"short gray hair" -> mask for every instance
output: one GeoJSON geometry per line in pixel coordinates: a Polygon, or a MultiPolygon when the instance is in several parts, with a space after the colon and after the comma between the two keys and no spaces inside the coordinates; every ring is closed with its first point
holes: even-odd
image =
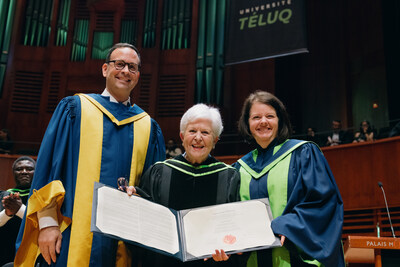
{"type": "Polygon", "coordinates": [[[207,119],[211,121],[214,138],[220,136],[223,130],[223,125],[220,113],[218,109],[204,104],[196,104],[187,110],[182,117],[180,123],[180,132],[182,133],[185,131],[188,124],[198,119],[207,119]]]}

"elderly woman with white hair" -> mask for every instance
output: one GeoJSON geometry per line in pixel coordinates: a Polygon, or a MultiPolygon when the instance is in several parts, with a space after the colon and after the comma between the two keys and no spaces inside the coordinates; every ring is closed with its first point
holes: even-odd
{"type": "MultiPolygon", "coordinates": [[[[221,117],[218,109],[202,104],[197,104],[187,110],[181,119],[180,126],[180,136],[185,152],[172,159],[156,163],[141,176],[139,188],[148,194],[151,200],[172,209],[180,210],[225,203],[239,201],[240,176],[236,169],[224,163],[220,162],[209,154],[215,146],[223,129],[221,117]]],[[[205,261],[201,260],[187,262],[183,263],[173,258],[151,252],[146,250],[142,263],[142,267],[153,266],[189,266],[220,265],[237,266],[241,265],[243,256],[236,256],[228,260],[228,256],[223,251],[216,250],[212,260],[205,261]],[[221,263],[215,261],[226,261],[221,263]]],[[[136,191],[131,187],[127,191],[130,195],[136,191]]]]}

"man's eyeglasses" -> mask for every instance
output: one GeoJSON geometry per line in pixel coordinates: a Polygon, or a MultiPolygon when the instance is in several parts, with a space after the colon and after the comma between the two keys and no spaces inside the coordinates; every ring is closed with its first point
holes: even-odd
{"type": "Polygon", "coordinates": [[[106,63],[110,63],[113,62],[116,70],[120,70],[124,69],[127,64],[128,66],[129,73],[130,72],[136,74],[138,71],[139,73],[139,65],[135,63],[126,63],[125,61],[121,60],[111,60],[106,63]]]}

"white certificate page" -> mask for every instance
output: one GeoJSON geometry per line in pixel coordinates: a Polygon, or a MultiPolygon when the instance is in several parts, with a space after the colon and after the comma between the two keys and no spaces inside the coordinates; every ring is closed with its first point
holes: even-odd
{"type": "Polygon", "coordinates": [[[190,210],[183,218],[183,223],[186,242],[186,252],[197,258],[214,253],[214,249],[224,249],[226,252],[238,250],[242,250],[264,246],[280,246],[278,239],[273,233],[270,226],[271,222],[267,205],[259,200],[251,200],[249,201],[237,202],[195,209],[190,210]]]}
{"type": "Polygon", "coordinates": [[[172,254],[179,252],[179,243],[176,219],[173,213],[167,208],[163,206],[135,196],[130,197],[125,193],[109,187],[104,186],[98,189],[97,209],[96,218],[96,225],[103,233],[113,235],[128,240],[140,243],[150,247],[165,251],[172,254]]]}

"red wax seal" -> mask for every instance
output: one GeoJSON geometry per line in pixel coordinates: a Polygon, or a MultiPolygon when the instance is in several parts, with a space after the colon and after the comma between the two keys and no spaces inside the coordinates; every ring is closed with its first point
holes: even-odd
{"type": "Polygon", "coordinates": [[[235,243],[236,241],[236,237],[232,235],[227,235],[223,238],[223,242],[227,244],[231,244],[230,245],[235,243]]]}

